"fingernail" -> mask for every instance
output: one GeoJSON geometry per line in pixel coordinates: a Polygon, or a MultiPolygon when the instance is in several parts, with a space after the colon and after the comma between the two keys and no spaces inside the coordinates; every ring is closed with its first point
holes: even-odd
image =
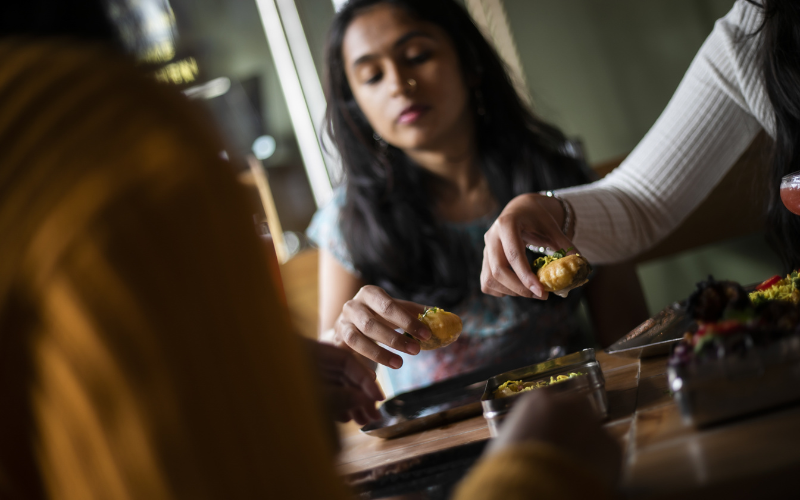
{"type": "Polygon", "coordinates": [[[420,346],[417,342],[409,340],[407,340],[405,344],[406,346],[406,351],[410,354],[415,355],[419,353],[420,351],[420,346]]]}
{"type": "Polygon", "coordinates": [[[534,286],[531,286],[529,289],[536,298],[541,298],[542,294],[541,290],[538,288],[534,286]]]}
{"type": "Polygon", "coordinates": [[[398,358],[395,358],[390,361],[390,367],[394,368],[395,369],[399,369],[402,365],[403,364],[402,359],[398,358]]]}
{"type": "Polygon", "coordinates": [[[426,340],[430,339],[432,336],[432,334],[430,330],[426,328],[422,328],[417,331],[417,337],[426,340]]]}

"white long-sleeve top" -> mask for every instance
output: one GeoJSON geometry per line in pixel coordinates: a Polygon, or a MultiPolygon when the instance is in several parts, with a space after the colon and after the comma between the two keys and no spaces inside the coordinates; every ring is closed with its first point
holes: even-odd
{"type": "Polygon", "coordinates": [[[762,128],[774,137],[774,113],[764,87],[759,57],[760,35],[753,36],[760,26],[764,15],[761,9],[742,0],[738,0],[730,12],[716,23],[713,31],[696,56],[667,107],[651,129],[623,163],[604,179],[588,185],[562,190],[557,193],[572,204],[576,218],[574,244],[593,263],[612,263],[629,258],[649,248],[664,238],[692,212],[722,179],[762,128]]]}

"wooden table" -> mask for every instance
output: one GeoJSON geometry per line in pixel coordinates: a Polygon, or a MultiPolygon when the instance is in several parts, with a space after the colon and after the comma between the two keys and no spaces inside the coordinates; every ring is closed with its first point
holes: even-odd
{"type": "MultiPolygon", "coordinates": [[[[677,407],[668,390],[665,357],[638,360],[599,353],[597,357],[604,372],[609,402],[609,418],[605,428],[620,441],[624,451],[621,488],[628,498],[676,497],[706,499],[724,494],[728,498],[775,497],[800,496],[800,418],[800,405],[793,406],[701,430],[683,424],[677,407]]],[[[389,473],[430,454],[457,446],[489,440],[489,432],[482,416],[392,440],[375,438],[356,432],[345,433],[337,465],[338,471],[350,482],[362,481],[389,473]]]]}

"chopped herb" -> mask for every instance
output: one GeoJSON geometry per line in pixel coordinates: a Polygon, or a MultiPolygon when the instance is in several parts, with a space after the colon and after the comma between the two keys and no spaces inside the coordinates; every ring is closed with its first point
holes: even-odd
{"type": "Polygon", "coordinates": [[[535,259],[532,265],[533,270],[535,271],[554,261],[565,257],[568,252],[574,249],[574,247],[569,247],[567,250],[561,249],[556,251],[550,256],[543,256],[535,259]]]}
{"type": "Polygon", "coordinates": [[[699,354],[705,346],[706,344],[713,343],[720,338],[718,335],[711,333],[713,334],[707,334],[703,336],[698,339],[696,345],[695,343],[694,350],[695,354],[699,354]]]}
{"type": "Polygon", "coordinates": [[[722,317],[720,321],[735,320],[743,324],[745,324],[752,320],[755,316],[755,312],[753,308],[749,307],[743,310],[738,310],[728,307],[724,311],[722,317]]]}
{"type": "Polygon", "coordinates": [[[573,250],[574,247],[569,247],[568,249],[564,250],[565,249],[560,249],[554,252],[552,256],[557,259],[565,257],[568,252],[572,250],[573,250]]]}
{"type": "Polygon", "coordinates": [[[423,313],[418,316],[418,319],[422,319],[428,315],[429,314],[434,314],[442,310],[438,307],[430,307],[425,309],[423,313]]]}

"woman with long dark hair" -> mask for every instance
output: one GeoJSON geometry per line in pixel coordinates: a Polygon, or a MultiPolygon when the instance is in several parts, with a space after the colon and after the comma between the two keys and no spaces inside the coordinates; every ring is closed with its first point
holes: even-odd
{"type": "MultiPolygon", "coordinates": [[[[485,296],[478,288],[484,235],[503,206],[516,195],[588,183],[591,173],[573,153],[563,133],[532,114],[517,94],[503,63],[464,10],[453,0],[351,0],[333,21],[326,52],[327,130],[342,156],[346,180],[332,203],[317,213],[308,234],[321,246],[321,326],[324,338],[349,347],[373,361],[394,368],[411,365],[390,375],[394,391],[405,390],[459,373],[501,363],[517,364],[538,361],[585,346],[589,341],[581,336],[577,310],[581,293],[543,303],[485,296]],[[424,305],[450,308],[464,320],[464,332],[456,343],[442,350],[420,353],[416,342],[394,331],[399,328],[424,339],[428,333],[416,318],[424,305]],[[394,347],[394,354],[377,344],[394,347]]],[[[518,294],[532,298],[534,291],[519,289],[518,294]]]]}
{"type": "Polygon", "coordinates": [[[551,201],[533,193],[516,198],[505,207],[501,222],[486,234],[487,249],[482,284],[484,292],[498,294],[521,287],[539,288],[538,280],[515,255],[522,244],[550,245],[554,242],[573,245],[593,262],[608,263],[630,258],[665,238],[712,190],[762,129],[774,139],[769,171],[757,175],[769,183],[770,193],[767,207],[751,207],[767,214],[767,235],[788,270],[800,268],[800,218],[790,213],[780,200],[779,191],[782,176],[800,169],[800,3],[790,0],[738,0],[730,12],[717,22],[661,117],[621,166],[601,181],[582,187],[561,191],[556,194],[573,207],[574,227],[570,232],[558,227],[562,216],[550,205],[551,201]],[[496,267],[512,267],[515,273],[493,273],[496,267]]]}

